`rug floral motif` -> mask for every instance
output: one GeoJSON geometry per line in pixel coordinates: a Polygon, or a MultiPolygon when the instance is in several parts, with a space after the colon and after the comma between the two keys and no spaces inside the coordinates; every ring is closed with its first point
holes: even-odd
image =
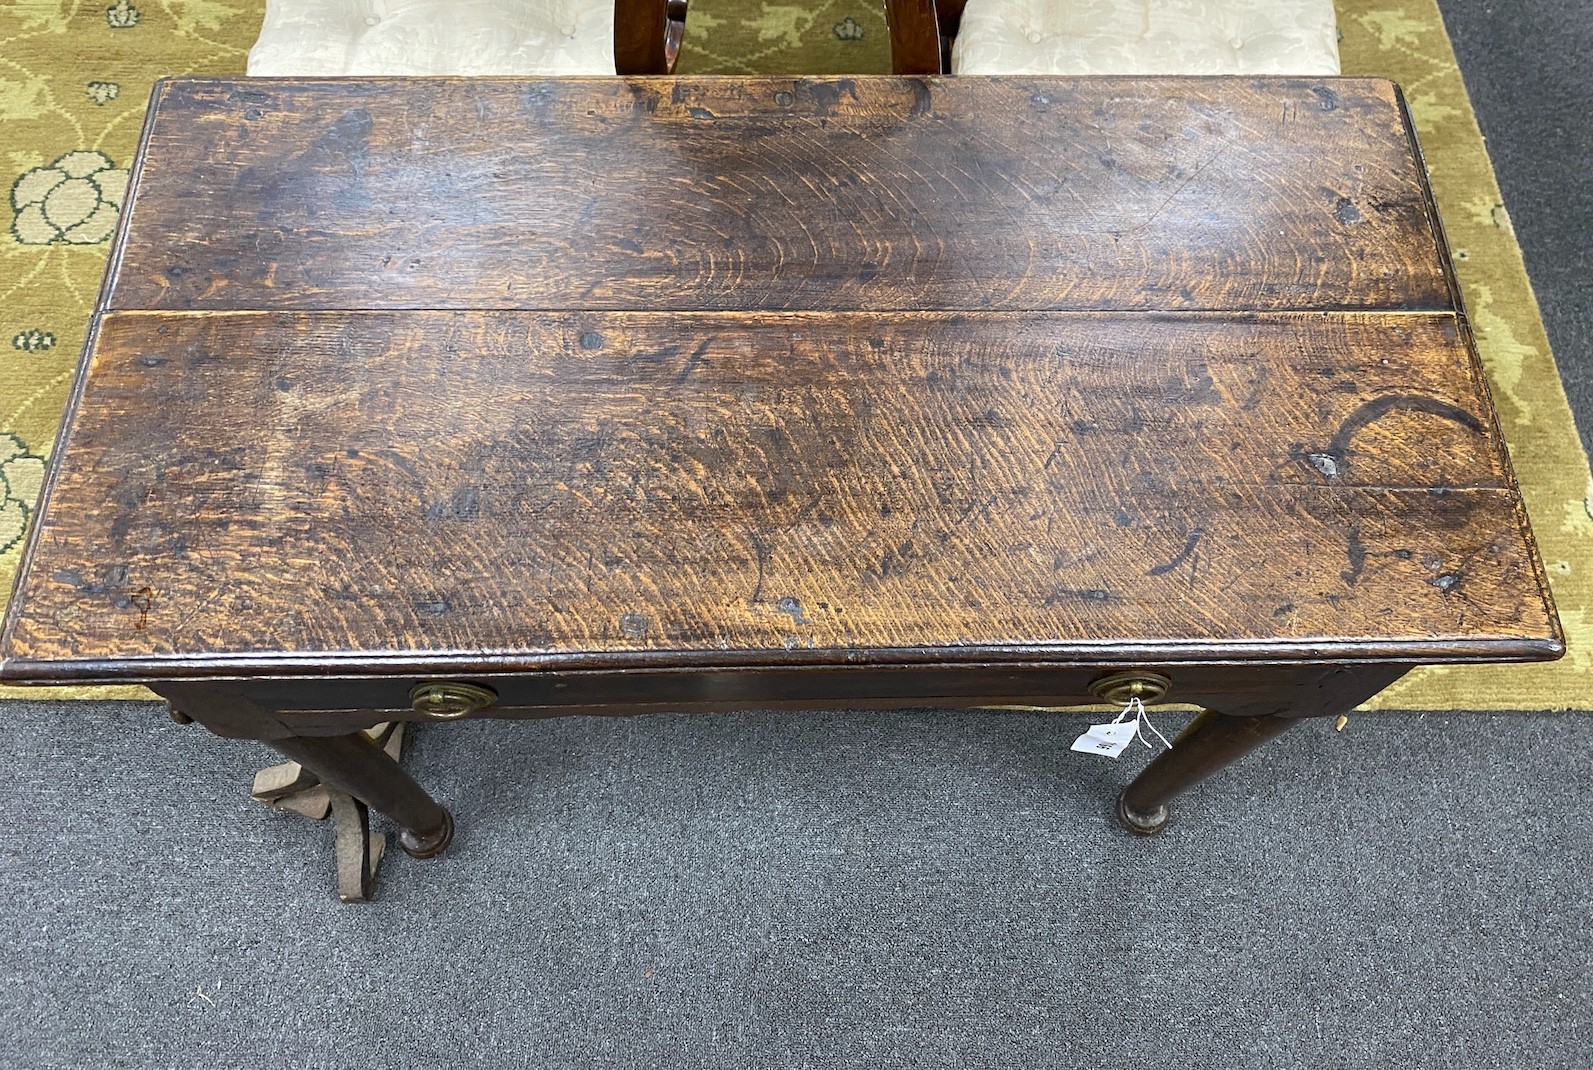
{"type": "MultiPolygon", "coordinates": [[[[9,590],[100,279],[147,100],[155,78],[185,73],[240,74],[262,18],[263,0],[14,0],[0,7],[0,185],[7,193],[0,229],[0,591],[9,590]]],[[[1586,709],[1593,656],[1593,534],[1588,471],[1524,268],[1435,0],[1341,0],[1338,8],[1345,73],[1387,75],[1404,85],[1425,151],[1468,308],[1567,634],[1571,652],[1555,666],[1423,669],[1379,697],[1379,707],[1418,709],[1586,709]]],[[[692,0],[681,74],[817,73],[882,74],[889,71],[888,35],[881,7],[866,0],[805,0],[796,4],[754,0],[692,0]]],[[[0,694],[69,697],[148,696],[139,688],[0,689],[0,694]]]]}

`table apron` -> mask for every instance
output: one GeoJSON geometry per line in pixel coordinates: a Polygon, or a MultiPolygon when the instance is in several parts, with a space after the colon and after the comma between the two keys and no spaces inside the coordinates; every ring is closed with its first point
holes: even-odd
{"type": "MultiPolygon", "coordinates": [[[[1093,681],[1124,669],[1122,665],[1018,666],[935,666],[596,671],[450,677],[490,687],[499,699],[467,718],[533,719],[574,715],[629,715],[664,712],[703,713],[767,710],[962,708],[997,706],[1056,708],[1101,705],[1088,688],[1093,681]]],[[[388,720],[438,720],[413,711],[408,693],[422,678],[267,679],[160,683],[151,686],[178,709],[221,735],[262,739],[343,733],[388,720]]],[[[1279,665],[1145,665],[1173,681],[1162,702],[1214,709],[1233,716],[1284,715],[1294,717],[1337,715],[1385,687],[1414,666],[1401,663],[1368,662],[1279,665]]]]}

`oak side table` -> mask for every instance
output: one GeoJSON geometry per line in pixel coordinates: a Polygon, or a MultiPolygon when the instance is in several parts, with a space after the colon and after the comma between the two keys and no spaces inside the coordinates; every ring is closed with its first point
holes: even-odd
{"type": "Polygon", "coordinates": [[[1552,660],[1563,642],[1454,282],[1399,90],[1378,79],[849,78],[171,80],[157,86],[101,299],[4,630],[0,678],[19,683],[142,682],[218,735],[262,740],[396,821],[412,855],[442,850],[451,816],[359,730],[382,721],[764,708],[973,706],[1165,699],[1209,709],[1119,797],[1118,819],[1140,833],[1161,829],[1171,797],[1304,718],[1346,712],[1419,663],[1552,660]]]}

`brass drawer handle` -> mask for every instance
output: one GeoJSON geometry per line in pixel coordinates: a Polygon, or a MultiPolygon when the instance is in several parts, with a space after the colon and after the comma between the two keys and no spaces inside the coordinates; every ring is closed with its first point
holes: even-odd
{"type": "Polygon", "coordinates": [[[1136,697],[1144,704],[1150,704],[1160,701],[1170,689],[1171,681],[1167,676],[1144,670],[1134,670],[1111,674],[1093,681],[1089,686],[1089,691],[1104,702],[1114,705],[1124,705],[1136,697]]]}
{"type": "Polygon", "coordinates": [[[412,707],[417,714],[437,720],[448,720],[460,718],[492,704],[498,697],[494,690],[480,685],[454,681],[423,681],[411,689],[409,696],[412,707]]]}

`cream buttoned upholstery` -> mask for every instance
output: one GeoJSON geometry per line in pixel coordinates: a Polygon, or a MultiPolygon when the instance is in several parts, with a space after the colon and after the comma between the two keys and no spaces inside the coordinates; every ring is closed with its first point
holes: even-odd
{"type": "Polygon", "coordinates": [[[1332,0],[968,0],[952,50],[951,71],[961,74],[1158,75],[1335,75],[1339,73],[1336,24],[1332,0]]]}
{"type": "Polygon", "coordinates": [[[267,0],[263,29],[249,56],[249,76],[381,75],[615,75],[614,0],[267,0]]]}

